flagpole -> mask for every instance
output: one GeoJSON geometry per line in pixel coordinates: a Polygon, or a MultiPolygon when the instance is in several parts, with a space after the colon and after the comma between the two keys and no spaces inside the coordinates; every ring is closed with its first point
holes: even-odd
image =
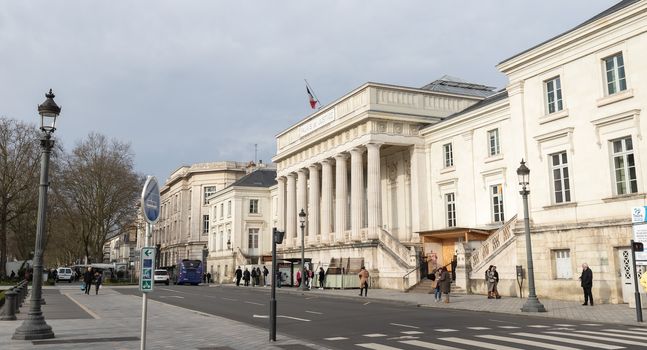
{"type": "Polygon", "coordinates": [[[308,81],[304,78],[304,80],[307,86],[310,90],[313,96],[319,105],[319,108],[320,110],[322,105],[315,93],[313,88],[309,85],[308,81]]]}

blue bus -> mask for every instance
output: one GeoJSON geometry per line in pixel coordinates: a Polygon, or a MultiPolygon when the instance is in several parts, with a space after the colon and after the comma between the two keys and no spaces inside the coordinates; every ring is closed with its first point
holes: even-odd
{"type": "Polygon", "coordinates": [[[200,260],[183,259],[178,262],[177,271],[175,279],[175,284],[186,284],[197,285],[202,282],[203,270],[202,261],[200,260]]]}

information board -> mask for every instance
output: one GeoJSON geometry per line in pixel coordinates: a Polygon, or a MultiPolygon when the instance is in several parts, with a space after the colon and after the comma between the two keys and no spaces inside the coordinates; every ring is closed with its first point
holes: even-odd
{"type": "Polygon", "coordinates": [[[140,259],[141,263],[140,278],[139,288],[143,293],[153,292],[154,280],[155,255],[156,247],[144,247],[141,251],[141,255],[140,259]]]}

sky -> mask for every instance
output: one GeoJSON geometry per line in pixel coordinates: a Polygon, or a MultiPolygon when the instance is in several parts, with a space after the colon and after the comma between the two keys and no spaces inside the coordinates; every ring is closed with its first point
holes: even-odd
{"type": "Polygon", "coordinates": [[[156,176],[162,184],[180,165],[228,160],[248,162],[257,158],[268,164],[276,152],[276,135],[312,113],[304,82],[306,78],[324,106],[369,81],[419,88],[447,74],[472,82],[504,89],[507,78],[495,69],[498,63],[571,28],[618,2],[611,0],[514,0],[390,1],[386,0],[186,1],[94,1],[78,0],[56,1],[0,1],[0,116],[38,124],[37,105],[45,100],[44,94],[52,87],[62,111],[57,124],[56,137],[68,151],[93,131],[131,145],[137,173],[156,176]]]}

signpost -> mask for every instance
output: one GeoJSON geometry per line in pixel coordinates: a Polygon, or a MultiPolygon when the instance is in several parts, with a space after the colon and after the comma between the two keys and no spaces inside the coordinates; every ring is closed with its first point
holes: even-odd
{"type": "Polygon", "coordinates": [[[140,261],[140,278],[139,289],[143,292],[142,299],[142,317],[141,340],[141,350],[145,350],[146,338],[147,300],[147,293],[152,292],[154,283],[155,252],[157,248],[149,246],[149,240],[152,230],[152,225],[156,223],[159,219],[160,211],[160,197],[159,186],[155,177],[148,176],[142,191],[141,202],[142,213],[146,222],[146,227],[144,241],[144,245],[141,250],[140,261]]]}

